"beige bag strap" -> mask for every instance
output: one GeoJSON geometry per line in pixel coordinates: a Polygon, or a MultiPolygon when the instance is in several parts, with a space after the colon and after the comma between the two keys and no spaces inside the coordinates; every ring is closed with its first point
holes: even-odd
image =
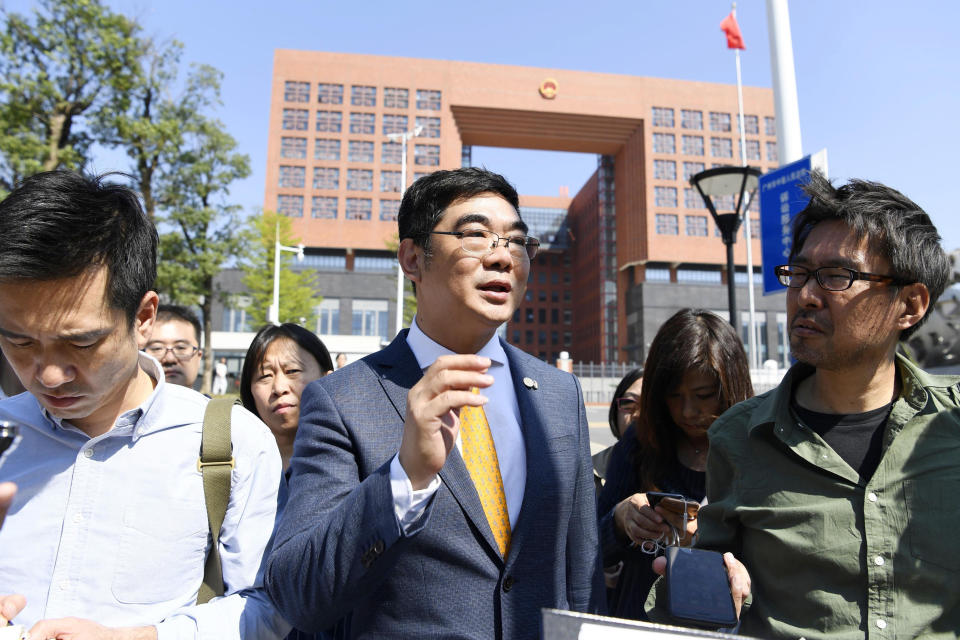
{"type": "Polygon", "coordinates": [[[206,557],[203,582],[198,593],[197,603],[202,604],[224,593],[224,586],[219,548],[220,533],[230,497],[232,472],[235,462],[232,453],[230,417],[233,405],[240,403],[229,398],[217,398],[209,401],[204,415],[200,456],[197,463],[198,469],[202,475],[204,495],[212,541],[210,553],[206,557]]]}

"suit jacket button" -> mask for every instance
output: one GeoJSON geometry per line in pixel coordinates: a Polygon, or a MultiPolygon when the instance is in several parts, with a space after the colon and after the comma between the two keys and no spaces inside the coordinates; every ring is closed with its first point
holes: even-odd
{"type": "Polygon", "coordinates": [[[511,575],[507,575],[503,581],[502,588],[504,592],[509,592],[512,588],[515,582],[515,578],[511,575]]]}
{"type": "Polygon", "coordinates": [[[373,549],[374,553],[378,555],[382,553],[384,549],[384,543],[382,540],[378,540],[374,545],[373,549]]]}

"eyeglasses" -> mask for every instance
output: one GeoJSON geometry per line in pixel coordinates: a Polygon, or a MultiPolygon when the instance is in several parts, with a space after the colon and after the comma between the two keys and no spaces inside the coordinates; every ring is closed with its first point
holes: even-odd
{"type": "Polygon", "coordinates": [[[158,360],[164,358],[167,352],[172,352],[174,357],[179,360],[185,360],[190,358],[199,351],[198,347],[187,344],[177,344],[171,347],[168,347],[162,344],[150,344],[143,350],[158,360]]]}
{"type": "Polygon", "coordinates": [[[485,257],[499,246],[501,241],[506,244],[508,251],[516,258],[526,258],[532,260],[537,253],[540,243],[538,239],[530,236],[516,236],[504,237],[490,231],[481,229],[464,231],[430,231],[431,235],[450,235],[460,238],[462,248],[466,253],[481,257],[485,257]]]}
{"type": "Polygon", "coordinates": [[[615,399],[615,401],[618,410],[623,411],[632,411],[636,407],[638,403],[636,399],[631,397],[622,397],[615,399]]]}
{"type": "Polygon", "coordinates": [[[790,288],[803,288],[812,274],[822,289],[830,291],[843,291],[850,288],[855,280],[873,281],[899,285],[911,284],[908,281],[889,276],[861,272],[843,267],[821,267],[812,271],[800,266],[786,265],[779,265],[774,270],[780,283],[790,288]]]}

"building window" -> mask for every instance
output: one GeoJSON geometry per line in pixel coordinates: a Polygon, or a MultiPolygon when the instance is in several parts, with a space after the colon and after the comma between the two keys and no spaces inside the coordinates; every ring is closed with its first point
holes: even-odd
{"type": "Polygon", "coordinates": [[[384,90],[384,107],[389,108],[405,109],[408,108],[409,98],[409,90],[405,88],[386,87],[384,90]]]}
{"type": "Polygon", "coordinates": [[[672,108],[656,107],[652,107],[652,118],[654,127],[674,127],[674,111],[672,108]]]}
{"type": "Polygon", "coordinates": [[[281,188],[301,188],[305,186],[305,167],[281,165],[279,168],[279,182],[278,186],[281,188]]]}
{"type": "Polygon", "coordinates": [[[539,309],[538,310],[538,322],[542,324],[546,322],[546,309],[542,308],[541,308],[539,309]]]}
{"type": "Polygon", "coordinates": [[[731,132],[731,118],[730,113],[710,112],[710,130],[716,132],[731,132]]]}
{"type": "Polygon", "coordinates": [[[364,141],[350,140],[348,143],[348,160],[351,162],[374,162],[374,143],[371,141],[364,141]]]}
{"type": "Polygon", "coordinates": [[[404,133],[407,131],[408,123],[408,119],[407,115],[383,114],[383,135],[404,133]]]}
{"type": "Polygon", "coordinates": [[[317,111],[316,130],[320,132],[340,132],[342,128],[342,113],[338,111],[322,111],[317,111]]]}
{"type": "Polygon", "coordinates": [[[282,116],[282,129],[287,130],[307,130],[308,126],[309,112],[303,109],[283,109],[282,116]]]}
{"type": "MultiPolygon", "coordinates": [[[[678,226],[678,216],[674,214],[656,214],[656,233],[663,235],[678,235],[679,231],[678,226]]],[[[648,269],[648,275],[650,270],[648,269]]]]}
{"type": "Polygon", "coordinates": [[[570,310],[564,310],[563,313],[563,323],[566,324],[571,324],[572,322],[572,311],[570,310]]]}
{"type": "Polygon", "coordinates": [[[335,161],[340,161],[340,151],[341,143],[339,139],[331,139],[317,138],[315,141],[315,150],[314,159],[318,160],[335,161]]]}
{"type": "Polygon", "coordinates": [[[416,108],[420,110],[432,110],[439,111],[441,108],[441,91],[437,90],[429,90],[417,89],[416,94],[416,108]]]}
{"type": "Polygon", "coordinates": [[[245,310],[252,302],[249,296],[236,295],[230,297],[228,306],[224,306],[222,320],[223,318],[222,330],[226,332],[251,332],[252,328],[250,323],[250,319],[247,315],[245,310]]]}
{"type": "Polygon", "coordinates": [[[400,204],[400,200],[390,199],[380,199],[380,221],[396,221],[398,214],[400,204]]]}
{"type": "Polygon", "coordinates": [[[717,284],[722,281],[721,271],[717,270],[682,268],[677,268],[677,283],[706,283],[717,284]]]}
{"type": "Polygon", "coordinates": [[[532,330],[526,330],[524,336],[525,334],[525,341],[528,345],[532,345],[532,344],[534,340],[534,335],[532,330]]]}
{"type": "MultiPolygon", "coordinates": [[[[683,162],[683,179],[688,182],[692,176],[705,170],[705,166],[704,163],[698,162],[683,162]]],[[[702,147],[702,137],[701,139],[701,149],[702,147]]]]}
{"type": "Polygon", "coordinates": [[[291,159],[305,159],[307,151],[307,139],[296,137],[281,137],[281,157],[291,159]]]}
{"type": "Polygon", "coordinates": [[[318,102],[322,104],[343,104],[343,84],[318,83],[318,102]]]}
{"type": "Polygon", "coordinates": [[[340,300],[332,298],[324,298],[316,308],[317,316],[317,322],[316,333],[320,335],[330,335],[339,333],[339,322],[340,300]]]}
{"type": "Polygon", "coordinates": [[[353,85],[351,88],[351,105],[356,106],[361,106],[372,107],[376,105],[376,87],[372,86],[363,86],[353,85]]]}
{"type": "Polygon", "coordinates": [[[728,138],[711,137],[711,157],[723,157],[732,158],[732,140],[728,138]]]}
{"type": "Polygon", "coordinates": [[[371,113],[350,112],[350,134],[360,134],[371,135],[375,133],[375,114],[371,113]]]}
{"type": "Polygon", "coordinates": [[[297,195],[278,195],[278,201],[277,212],[288,217],[302,217],[304,200],[303,196],[297,195]]]}
{"type": "Polygon", "coordinates": [[[394,273],[397,265],[396,259],[392,256],[374,255],[365,255],[359,254],[355,256],[354,267],[354,272],[377,273],[394,273]]]}
{"type": "Polygon", "coordinates": [[[286,81],[284,87],[284,100],[288,102],[309,102],[309,92],[310,86],[308,82],[286,81]]]}
{"type": "Polygon", "coordinates": [[[687,110],[685,109],[681,111],[681,127],[684,129],[699,130],[703,130],[703,113],[699,110],[687,110]]]}
{"type": "Polygon", "coordinates": [[[645,274],[644,278],[645,282],[670,282],[670,273],[669,268],[661,268],[647,267],[645,270],[645,274]]]}
{"type": "Polygon", "coordinates": [[[352,307],[352,334],[364,336],[379,336],[382,340],[387,340],[388,324],[388,302],[384,300],[372,300],[354,299],[352,307]]]}
{"type": "Polygon", "coordinates": [[[687,155],[704,156],[704,139],[702,136],[686,135],[682,135],[682,153],[687,155]]]}
{"type": "Polygon", "coordinates": [[[439,138],[441,130],[441,122],[439,117],[434,117],[416,116],[416,125],[424,128],[421,133],[421,137],[430,138],[439,138]]]}
{"type": "Polygon", "coordinates": [[[340,172],[339,168],[319,167],[315,167],[313,173],[313,189],[338,189],[339,185],[339,178],[340,172]]]}
{"type": "Polygon", "coordinates": [[[402,156],[402,144],[398,142],[382,142],[381,147],[381,164],[401,164],[402,156]]]}
{"type": "MultiPolygon", "coordinates": [[[[746,158],[749,160],[761,160],[760,151],[760,145],[759,141],[755,140],[746,140],[746,158]]],[[[740,145],[738,140],[738,150],[740,149],[740,145]]]]}
{"type": "Polygon", "coordinates": [[[684,195],[685,207],[689,209],[700,209],[705,207],[703,200],[698,191],[694,188],[684,188],[684,195]]]}
{"type": "Polygon", "coordinates": [[[380,192],[401,192],[401,172],[392,170],[381,170],[380,175],[380,192]]]}
{"type": "Polygon", "coordinates": [[[676,180],[676,163],[671,160],[654,159],[654,178],[659,179],[672,180],[676,180]]]}
{"type": "Polygon", "coordinates": [[[770,116],[764,116],[765,130],[765,134],[768,136],[776,136],[776,125],[775,118],[770,116]]]}
{"type": "Polygon", "coordinates": [[[766,159],[768,162],[777,163],[778,159],[777,143],[769,141],[766,144],[766,159]]]}
{"type": "Polygon", "coordinates": [[[356,191],[372,191],[373,187],[373,171],[369,169],[347,169],[347,178],[346,189],[356,191]]]}
{"type": "Polygon", "coordinates": [[[674,187],[667,187],[657,186],[654,188],[655,194],[655,206],[662,207],[677,207],[677,189],[674,187]]]}
{"type": "Polygon", "coordinates": [[[440,157],[440,149],[439,145],[431,145],[415,144],[415,158],[414,163],[417,165],[438,166],[440,157]]]}
{"type": "Polygon", "coordinates": [[[746,134],[758,134],[759,132],[758,116],[754,115],[744,115],[744,130],[746,134]]]}
{"type": "Polygon", "coordinates": [[[319,254],[306,254],[303,261],[300,263],[302,267],[308,267],[320,271],[346,272],[346,256],[341,252],[338,254],[331,254],[327,253],[319,254]]]}
{"type": "Polygon", "coordinates": [[[698,237],[708,237],[707,222],[706,216],[691,215],[687,215],[685,218],[685,227],[686,235],[698,237]]]}
{"type": "Polygon", "coordinates": [[[326,196],[312,196],[311,217],[321,219],[337,219],[338,198],[326,196]]]}
{"type": "Polygon", "coordinates": [[[658,133],[653,133],[653,150],[657,153],[675,153],[675,138],[674,134],[658,133]]]}
{"type": "Polygon", "coordinates": [[[345,218],[349,220],[370,220],[372,213],[372,200],[368,198],[346,198],[346,205],[345,218]]]}
{"type": "Polygon", "coordinates": [[[516,345],[520,343],[521,336],[521,332],[518,330],[514,330],[512,333],[512,344],[516,345]]]}

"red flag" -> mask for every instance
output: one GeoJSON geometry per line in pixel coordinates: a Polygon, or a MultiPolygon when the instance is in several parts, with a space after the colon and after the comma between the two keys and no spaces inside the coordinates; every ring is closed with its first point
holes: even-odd
{"type": "Polygon", "coordinates": [[[733,49],[740,49],[745,50],[745,45],[737,22],[734,14],[732,11],[720,24],[720,28],[726,35],[728,48],[733,49]]]}

